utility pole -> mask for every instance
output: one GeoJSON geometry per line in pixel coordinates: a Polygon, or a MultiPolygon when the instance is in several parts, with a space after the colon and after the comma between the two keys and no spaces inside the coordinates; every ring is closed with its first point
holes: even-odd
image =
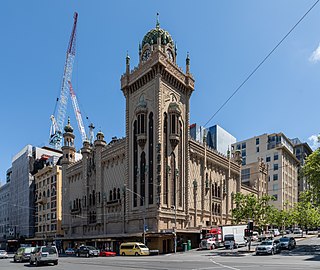
{"type": "Polygon", "coordinates": [[[124,185],[124,189],[127,191],[131,192],[131,193],[136,195],[142,200],[144,208],[143,219],[143,243],[146,244],[146,240],[145,237],[146,239],[145,233],[146,235],[146,218],[145,220],[146,211],[145,198],[139,194],[126,187],[126,185],[124,185]]]}

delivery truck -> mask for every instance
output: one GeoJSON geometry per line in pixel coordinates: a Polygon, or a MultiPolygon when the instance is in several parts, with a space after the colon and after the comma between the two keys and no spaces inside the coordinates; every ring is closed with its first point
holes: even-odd
{"type": "Polygon", "coordinates": [[[233,247],[245,246],[246,242],[244,232],[247,227],[247,225],[225,225],[227,226],[222,226],[214,228],[211,229],[205,236],[202,240],[200,244],[200,249],[212,249],[224,246],[228,248],[231,247],[230,244],[233,244],[233,247]],[[226,240],[225,236],[227,236],[226,240]]]}

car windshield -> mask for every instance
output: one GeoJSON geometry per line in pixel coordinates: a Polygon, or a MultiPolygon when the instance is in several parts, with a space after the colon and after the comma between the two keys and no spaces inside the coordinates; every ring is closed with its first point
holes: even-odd
{"type": "Polygon", "coordinates": [[[42,252],[46,252],[50,254],[54,254],[57,253],[55,248],[51,247],[44,247],[43,249],[42,247],[42,252]]]}
{"type": "Polygon", "coordinates": [[[87,246],[88,249],[92,250],[96,250],[96,248],[92,246],[87,246]]]}
{"type": "Polygon", "coordinates": [[[280,238],[280,242],[289,242],[289,238],[280,238]]]}
{"type": "Polygon", "coordinates": [[[26,247],[24,251],[25,253],[29,253],[33,252],[34,248],[32,247],[26,247]]]}
{"type": "Polygon", "coordinates": [[[234,241],[234,236],[225,236],[225,241],[234,241]]]}
{"type": "Polygon", "coordinates": [[[141,248],[147,248],[147,246],[141,244],[137,245],[141,248]]]}
{"type": "Polygon", "coordinates": [[[267,246],[272,245],[272,241],[262,241],[261,245],[267,246]]]}

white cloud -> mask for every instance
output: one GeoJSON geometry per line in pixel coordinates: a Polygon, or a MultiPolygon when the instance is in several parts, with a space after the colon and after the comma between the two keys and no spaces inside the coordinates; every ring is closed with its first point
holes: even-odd
{"type": "Polygon", "coordinates": [[[313,52],[309,58],[309,61],[315,63],[319,62],[320,60],[320,43],[319,45],[316,49],[314,52],[313,50],[313,52]]]}
{"type": "Polygon", "coordinates": [[[320,148],[320,144],[318,140],[318,135],[311,135],[308,139],[310,143],[311,148],[314,150],[316,150],[319,146],[320,148]]]}

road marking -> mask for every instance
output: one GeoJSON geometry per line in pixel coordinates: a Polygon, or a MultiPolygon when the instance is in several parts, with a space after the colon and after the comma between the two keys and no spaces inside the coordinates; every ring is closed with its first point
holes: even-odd
{"type": "Polygon", "coordinates": [[[241,270],[239,268],[235,268],[230,266],[224,265],[220,263],[213,261],[215,260],[210,259],[211,262],[219,266],[233,270],[241,270]]]}

